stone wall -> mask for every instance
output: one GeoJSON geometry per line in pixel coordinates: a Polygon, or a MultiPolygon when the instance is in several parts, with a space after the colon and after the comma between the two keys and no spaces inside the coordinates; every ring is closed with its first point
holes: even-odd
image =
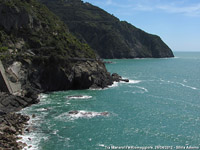
{"type": "Polygon", "coordinates": [[[0,91],[5,92],[7,92],[12,93],[12,89],[11,88],[8,80],[6,76],[4,68],[1,61],[0,62],[0,91]]]}

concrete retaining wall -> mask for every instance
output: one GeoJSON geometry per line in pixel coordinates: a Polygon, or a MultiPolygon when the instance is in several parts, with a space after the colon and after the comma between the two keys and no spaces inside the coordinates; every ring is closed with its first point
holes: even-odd
{"type": "Polygon", "coordinates": [[[12,89],[6,75],[5,70],[1,61],[0,59],[0,91],[5,92],[13,93],[12,89]]]}

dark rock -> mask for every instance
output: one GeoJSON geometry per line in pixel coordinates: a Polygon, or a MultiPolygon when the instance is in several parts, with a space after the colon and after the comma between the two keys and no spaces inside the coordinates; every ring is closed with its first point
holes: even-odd
{"type": "Polygon", "coordinates": [[[73,68],[74,70],[74,81],[73,88],[75,89],[79,87],[81,87],[82,89],[91,88],[89,87],[96,88],[103,88],[107,87],[107,86],[112,84],[112,79],[110,75],[106,70],[105,65],[101,62],[94,62],[86,61],[88,62],[78,64],[73,68]]]}
{"type": "Polygon", "coordinates": [[[20,103],[21,106],[24,107],[28,106],[28,103],[22,99],[18,97],[17,96],[15,100],[20,103]]]}
{"type": "Polygon", "coordinates": [[[78,114],[80,112],[76,111],[70,111],[67,113],[72,114],[78,114]]]}
{"type": "Polygon", "coordinates": [[[23,108],[32,104],[33,104],[34,100],[32,99],[30,100],[29,98],[16,96],[12,95],[8,93],[1,92],[0,95],[0,104],[3,104],[1,105],[0,106],[1,114],[3,114],[9,112],[13,112],[18,111],[23,108]]]}
{"type": "Polygon", "coordinates": [[[1,111],[0,112],[0,116],[6,115],[6,113],[1,111]]]}
{"type": "Polygon", "coordinates": [[[17,140],[20,138],[16,136],[20,133],[18,131],[22,132],[24,128],[24,123],[28,121],[29,117],[24,116],[19,114],[11,113],[7,113],[7,114],[3,116],[3,120],[0,125],[0,141],[1,141],[0,145],[0,149],[14,149],[18,150],[24,148],[22,147],[28,146],[25,143],[19,142],[17,144],[16,140],[17,140]]]}
{"type": "Polygon", "coordinates": [[[113,73],[112,76],[113,81],[118,82],[122,81],[125,82],[129,82],[129,79],[124,79],[116,73],[113,73]]]}
{"type": "Polygon", "coordinates": [[[110,114],[107,112],[102,112],[101,115],[106,116],[110,114]]]}
{"type": "Polygon", "coordinates": [[[5,107],[9,105],[12,101],[8,99],[5,99],[1,101],[1,105],[2,103],[5,107]]]}
{"type": "Polygon", "coordinates": [[[34,88],[30,86],[27,87],[25,87],[26,91],[25,95],[24,96],[26,97],[26,101],[28,101],[35,100],[37,104],[38,93],[40,93],[36,90],[34,90],[34,88]],[[29,99],[28,100],[28,98],[29,98],[29,99]]]}
{"type": "Polygon", "coordinates": [[[32,131],[33,131],[33,127],[29,127],[24,130],[29,133],[32,131]]]}
{"type": "Polygon", "coordinates": [[[112,76],[113,81],[118,82],[123,78],[116,73],[113,73],[112,76]]]}
{"type": "Polygon", "coordinates": [[[34,114],[33,113],[32,118],[35,118],[37,116],[34,114]]]}
{"type": "Polygon", "coordinates": [[[120,79],[120,81],[127,82],[129,82],[129,79],[120,79]]]}
{"type": "Polygon", "coordinates": [[[17,7],[12,7],[12,8],[7,5],[0,5],[0,20],[1,20],[0,22],[0,26],[2,26],[8,31],[10,31],[12,29],[16,29],[21,27],[22,26],[29,27],[33,27],[33,18],[25,11],[19,10],[19,8],[17,7]],[[8,19],[9,18],[11,19],[8,19]]]}
{"type": "Polygon", "coordinates": [[[112,64],[114,62],[110,61],[103,61],[104,64],[112,64]]]}
{"type": "Polygon", "coordinates": [[[17,57],[13,57],[12,59],[3,60],[3,64],[8,67],[12,63],[17,60],[21,64],[20,66],[22,75],[20,77],[19,81],[22,87],[22,91],[21,95],[25,98],[16,98],[16,102],[12,102],[9,100],[3,100],[1,104],[7,107],[24,107],[38,102],[37,95],[42,92],[46,92],[66,90],[75,89],[104,88],[113,83],[113,79],[107,71],[104,64],[100,60],[96,59],[95,53],[93,51],[87,44],[82,44],[73,36],[69,32],[64,24],[50,12],[45,9],[39,9],[38,4],[35,0],[31,1],[27,5],[26,1],[10,1],[10,2],[14,8],[8,5],[5,0],[3,0],[1,6],[2,11],[0,13],[6,12],[6,16],[1,16],[0,25],[1,26],[0,30],[4,37],[6,37],[5,40],[1,40],[0,42],[11,49],[18,48],[20,52],[16,51],[17,57]],[[25,54],[32,52],[32,57],[25,56],[25,54]],[[11,17],[10,21],[5,20],[7,15],[11,17]],[[26,6],[25,8],[21,7],[25,2],[26,6]],[[47,15],[41,15],[43,11],[47,15]],[[48,31],[53,31],[56,33],[51,33],[48,31]],[[14,43],[11,41],[17,41],[14,43]],[[44,20],[49,20],[45,22],[44,20]],[[26,46],[28,46],[28,50],[26,46]],[[11,43],[13,44],[6,44],[11,43]]]}

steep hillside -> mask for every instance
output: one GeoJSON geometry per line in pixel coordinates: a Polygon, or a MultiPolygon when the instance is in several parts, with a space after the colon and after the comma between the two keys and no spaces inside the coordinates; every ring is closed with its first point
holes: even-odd
{"type": "Polygon", "coordinates": [[[112,78],[101,61],[97,61],[94,51],[86,44],[83,44],[68,32],[68,27],[43,5],[42,5],[35,0],[0,0],[0,58],[4,64],[7,75],[10,81],[18,87],[22,88],[18,94],[24,95],[30,97],[33,89],[40,91],[52,91],[74,89],[85,89],[91,87],[105,87],[113,83],[112,78]]]}
{"type": "Polygon", "coordinates": [[[153,57],[157,58],[164,57],[173,57],[173,54],[171,50],[161,39],[161,38],[155,35],[149,34],[143,31],[124,21],[120,21],[119,19],[99,8],[88,3],[85,3],[80,0],[38,0],[46,5],[51,10],[63,20],[68,26],[70,31],[83,42],[88,43],[97,53],[101,58],[133,58],[140,57],[138,58],[149,57],[153,57]]]}
{"type": "Polygon", "coordinates": [[[1,5],[0,6],[0,23],[1,35],[0,44],[9,48],[17,50],[23,53],[29,50],[38,55],[48,55],[53,54],[60,55],[68,57],[79,57],[96,58],[93,52],[89,46],[85,44],[81,44],[76,38],[69,33],[67,26],[62,23],[59,19],[44,6],[40,4],[34,0],[12,0],[8,1],[4,0],[0,0],[1,5]]]}

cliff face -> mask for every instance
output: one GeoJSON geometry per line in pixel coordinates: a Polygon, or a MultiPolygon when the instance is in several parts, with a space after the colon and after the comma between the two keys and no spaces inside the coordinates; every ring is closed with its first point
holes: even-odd
{"type": "Polygon", "coordinates": [[[83,42],[88,43],[96,52],[101,58],[138,58],[152,57],[156,58],[165,57],[172,57],[174,56],[171,50],[161,39],[161,38],[155,35],[149,34],[143,31],[124,21],[120,21],[119,19],[99,8],[88,3],[84,3],[80,0],[39,0],[47,6],[51,10],[63,20],[68,26],[70,31],[83,42]]]}
{"type": "Polygon", "coordinates": [[[95,53],[87,44],[83,44],[68,32],[68,27],[43,5],[42,5],[35,0],[0,0],[0,58],[4,65],[8,78],[12,83],[14,85],[18,85],[22,88],[18,94],[23,96],[32,97],[34,92],[56,91],[60,90],[77,89],[84,89],[92,87],[105,87],[113,83],[112,78],[101,61],[97,61],[95,53]]]}

